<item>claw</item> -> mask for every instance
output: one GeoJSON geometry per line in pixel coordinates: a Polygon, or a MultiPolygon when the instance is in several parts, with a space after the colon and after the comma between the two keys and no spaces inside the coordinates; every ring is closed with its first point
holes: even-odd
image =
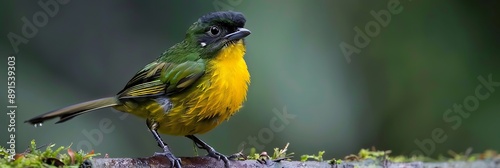
{"type": "Polygon", "coordinates": [[[181,168],[181,159],[174,156],[170,150],[168,146],[161,138],[157,131],[158,127],[159,127],[157,122],[148,119],[147,122],[146,122],[149,129],[153,135],[156,140],[158,144],[163,150],[163,152],[155,152],[154,156],[164,156],[168,158],[170,160],[172,168],[181,168]]]}
{"type": "Polygon", "coordinates": [[[208,154],[208,156],[215,158],[218,160],[222,160],[221,159],[224,161],[225,165],[226,168],[229,168],[229,161],[228,157],[216,151],[213,148],[210,150],[211,149],[207,150],[208,154]]]}
{"type": "Polygon", "coordinates": [[[154,156],[162,156],[166,157],[170,160],[171,166],[173,168],[181,168],[181,159],[176,157],[171,153],[163,152],[156,152],[155,151],[154,156]]]}
{"type": "Polygon", "coordinates": [[[224,161],[225,165],[226,168],[229,168],[230,166],[228,157],[214,150],[214,148],[210,146],[206,143],[201,140],[193,135],[186,135],[186,137],[194,141],[197,147],[201,149],[205,149],[210,157],[217,158],[215,159],[220,160],[222,159],[224,161]]]}

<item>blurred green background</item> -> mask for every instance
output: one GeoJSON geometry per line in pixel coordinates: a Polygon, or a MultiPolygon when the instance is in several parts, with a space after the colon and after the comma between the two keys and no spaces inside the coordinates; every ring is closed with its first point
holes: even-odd
{"type": "MultiPolygon", "coordinates": [[[[238,152],[245,143],[245,148],[254,147],[269,152],[290,142],[289,151],[296,152],[296,158],[303,154],[313,154],[326,149],[325,158],[341,157],[373,146],[399,154],[423,153],[429,155],[446,154],[448,150],[460,152],[472,147],[475,153],[488,149],[500,150],[500,87],[494,87],[494,92],[482,87],[480,94],[491,94],[484,100],[479,100],[477,108],[465,118],[456,113],[446,113],[454,104],[461,105],[468,96],[474,96],[481,76],[487,80],[490,73],[493,81],[500,82],[500,60],[498,56],[500,16],[498,1],[400,1],[398,14],[392,14],[390,22],[371,38],[367,46],[352,54],[349,63],[339,46],[342,42],[353,45],[357,27],[364,31],[367,24],[377,21],[369,11],[387,10],[389,0],[365,1],[309,1],[261,0],[245,1],[235,0],[154,2],[125,0],[121,1],[69,1],[66,5],[59,4],[59,11],[24,44],[20,44],[16,62],[17,116],[16,131],[18,152],[24,151],[33,138],[40,144],[55,143],[59,145],[73,144],[73,148],[91,149],[111,157],[137,157],[148,156],[159,150],[143,119],[124,115],[109,108],[80,116],[66,123],[56,125],[51,121],[38,128],[22,123],[27,119],[51,110],[83,101],[113,95],[120,90],[135,72],[154,59],[167,48],[183,39],[186,29],[200,16],[212,11],[229,9],[242,12],[247,16],[247,28],[253,32],[247,39],[246,59],[252,78],[247,101],[241,111],[212,131],[199,137],[226,154],[238,152]],[[432,139],[439,127],[446,139],[439,143],[432,139]],[[107,132],[99,129],[100,122],[110,122],[114,130],[107,132]],[[285,112],[293,117],[283,120],[279,117],[285,112]],[[424,143],[423,149],[416,142],[424,143]]],[[[23,16],[32,21],[35,13],[43,10],[36,1],[2,1],[0,7],[0,53],[4,58],[15,52],[7,37],[9,32],[22,36],[23,16]]],[[[187,138],[162,135],[177,156],[193,156],[193,143],[187,138]]],[[[1,114],[0,145],[5,146],[7,139],[7,115],[1,114]]],[[[6,78],[7,60],[1,62],[2,81],[6,78]]],[[[6,89],[1,89],[3,107],[6,107],[6,89]]],[[[6,88],[6,81],[2,83],[2,88],[6,88]]]]}

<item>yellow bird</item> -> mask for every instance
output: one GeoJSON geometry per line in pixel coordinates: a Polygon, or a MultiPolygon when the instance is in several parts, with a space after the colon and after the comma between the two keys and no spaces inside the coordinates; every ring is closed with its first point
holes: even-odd
{"type": "Polygon", "coordinates": [[[242,103],[246,100],[247,89],[250,82],[250,76],[244,59],[245,49],[244,38],[250,34],[249,30],[244,28],[246,20],[242,13],[228,11],[210,13],[201,17],[189,27],[184,40],[171,47],[137,73],[116,96],[99,99],[81,103],[66,107],[46,113],[28,120],[26,122],[36,125],[53,118],[60,117],[59,123],[64,122],[80,114],[107,107],[112,107],[120,111],[133,114],[146,119],[147,125],[164,152],[155,154],[163,155],[169,158],[173,166],[181,167],[180,159],[176,158],[160,137],[158,132],[171,135],[184,136],[193,140],[197,147],[207,150],[209,156],[224,160],[225,164],[229,167],[228,158],[224,155],[216,151],[206,143],[193,135],[208,132],[230,117],[242,107],[242,103]]]}

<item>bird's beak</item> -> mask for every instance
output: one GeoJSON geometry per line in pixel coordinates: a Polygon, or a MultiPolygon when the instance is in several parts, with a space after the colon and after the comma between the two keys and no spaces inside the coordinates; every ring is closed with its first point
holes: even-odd
{"type": "Polygon", "coordinates": [[[237,31],[234,32],[226,35],[224,38],[230,41],[237,40],[238,40],[242,39],[251,34],[251,31],[247,29],[243,28],[238,28],[237,31]]]}

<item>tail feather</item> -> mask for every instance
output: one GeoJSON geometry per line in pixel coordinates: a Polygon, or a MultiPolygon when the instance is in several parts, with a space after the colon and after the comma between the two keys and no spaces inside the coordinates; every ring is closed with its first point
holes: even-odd
{"type": "Polygon", "coordinates": [[[103,98],[95,100],[85,102],[73,105],[56,110],[46,113],[25,121],[25,123],[36,124],[43,123],[44,121],[52,119],[58,117],[61,119],[55,123],[61,123],[73,118],[74,117],[91,111],[103,108],[114,106],[119,104],[118,98],[114,97],[106,97],[108,98],[103,98]]]}

